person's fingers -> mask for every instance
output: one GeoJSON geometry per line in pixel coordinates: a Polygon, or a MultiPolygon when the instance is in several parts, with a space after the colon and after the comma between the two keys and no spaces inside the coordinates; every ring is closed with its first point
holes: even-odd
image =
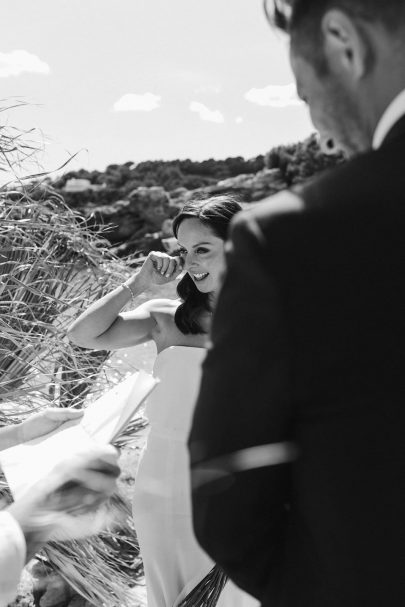
{"type": "Polygon", "coordinates": [[[56,491],[49,495],[46,500],[42,501],[38,507],[38,510],[47,510],[48,512],[61,513],[75,516],[97,510],[101,504],[105,503],[117,490],[116,483],[107,487],[102,491],[94,491],[89,489],[87,485],[77,484],[76,485],[62,490],[56,491]]]}
{"type": "Polygon", "coordinates": [[[59,511],[63,510],[70,511],[74,508],[84,508],[95,507],[116,491],[117,487],[116,481],[120,471],[117,462],[118,453],[104,450],[96,455],[95,453],[77,454],[73,459],[54,469],[53,473],[54,479],[52,484],[46,488],[49,496],[48,503],[49,507],[59,511]]]}
{"type": "Polygon", "coordinates": [[[118,454],[114,449],[114,452],[104,452],[89,459],[85,467],[88,471],[101,473],[115,477],[120,474],[120,469],[117,463],[118,458],[118,454]]]}
{"type": "Polygon", "coordinates": [[[101,473],[116,479],[120,472],[120,468],[117,464],[118,458],[118,453],[111,445],[103,447],[96,446],[89,450],[77,452],[68,460],[61,463],[54,468],[52,472],[53,477],[59,487],[70,481],[80,480],[82,474],[89,472],[101,473]]]}
{"type": "Polygon", "coordinates": [[[72,479],[62,485],[52,493],[47,501],[48,505],[53,504],[55,509],[68,511],[74,508],[87,508],[97,506],[115,492],[117,488],[116,477],[102,473],[80,470],[77,474],[74,480],[72,479]]]}
{"type": "MultiPolygon", "coordinates": [[[[33,518],[39,534],[44,542],[52,529],[60,523],[64,532],[76,535],[75,528],[77,517],[89,513],[93,516],[99,508],[117,489],[117,477],[120,471],[117,465],[118,454],[112,446],[96,447],[90,451],[77,453],[70,459],[62,464],[57,465],[52,472],[33,487],[13,505],[13,514],[23,530],[32,528],[32,522],[33,518]],[[64,517],[72,517],[73,529],[68,529],[67,523],[70,519],[64,517]]],[[[91,533],[90,526],[85,535],[91,533]]]]}
{"type": "Polygon", "coordinates": [[[50,408],[44,411],[43,415],[55,421],[59,421],[62,423],[69,420],[78,419],[82,417],[84,413],[84,410],[75,409],[69,408],[50,408]]]}
{"type": "Polygon", "coordinates": [[[176,264],[176,268],[175,273],[176,273],[176,277],[180,274],[181,274],[184,269],[184,261],[182,257],[175,257],[176,264]]]}
{"type": "Polygon", "coordinates": [[[54,492],[53,496],[50,497],[50,502],[54,502],[56,509],[61,510],[70,511],[74,508],[85,509],[96,507],[106,499],[112,495],[117,489],[116,476],[104,473],[86,470],[81,470],[77,472],[75,480],[70,480],[54,492]]]}
{"type": "Polygon", "coordinates": [[[179,258],[172,257],[164,253],[158,252],[154,252],[150,258],[153,264],[155,270],[161,275],[167,278],[172,278],[174,273],[177,269],[177,264],[183,261],[179,258]]]}
{"type": "Polygon", "coordinates": [[[155,270],[159,272],[161,271],[162,265],[162,258],[156,253],[150,253],[149,256],[155,270]]]}
{"type": "Polygon", "coordinates": [[[117,463],[119,455],[116,449],[110,445],[102,446],[97,446],[95,445],[89,450],[78,452],[75,456],[74,465],[80,468],[98,471],[114,474],[119,474],[119,469],[117,463]]]}
{"type": "MultiPolygon", "coordinates": [[[[96,493],[104,495],[110,495],[115,491],[118,474],[105,471],[102,472],[94,470],[82,470],[77,473],[75,482],[79,484],[78,487],[77,492],[83,495],[92,495],[96,493]]],[[[65,487],[69,488],[67,484],[65,487]]]]}
{"type": "Polygon", "coordinates": [[[169,266],[170,266],[171,259],[169,256],[165,256],[162,260],[162,266],[160,271],[162,275],[166,277],[170,276],[169,266]]]}
{"type": "Polygon", "coordinates": [[[176,267],[176,263],[173,258],[174,257],[168,257],[166,261],[166,262],[164,270],[164,274],[166,278],[171,278],[172,275],[176,267]]]}
{"type": "Polygon", "coordinates": [[[176,268],[176,262],[174,258],[169,258],[166,269],[165,270],[165,277],[167,278],[171,278],[176,268]]]}

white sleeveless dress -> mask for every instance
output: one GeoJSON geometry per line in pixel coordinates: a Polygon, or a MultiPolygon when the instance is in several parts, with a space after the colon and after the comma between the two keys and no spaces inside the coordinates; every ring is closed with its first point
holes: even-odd
{"type": "MultiPolygon", "coordinates": [[[[148,607],[172,607],[178,605],[193,588],[207,575],[214,565],[195,539],[192,526],[187,440],[191,424],[194,405],[198,394],[201,374],[201,364],[207,351],[202,348],[174,346],[162,351],[157,357],[154,368],[154,375],[161,381],[146,402],[146,414],[150,423],[150,429],[145,450],[136,476],[133,509],[134,521],[144,565],[148,607]]],[[[239,589],[233,583],[227,582],[218,602],[218,607],[255,607],[259,605],[257,601],[239,589]]]]}

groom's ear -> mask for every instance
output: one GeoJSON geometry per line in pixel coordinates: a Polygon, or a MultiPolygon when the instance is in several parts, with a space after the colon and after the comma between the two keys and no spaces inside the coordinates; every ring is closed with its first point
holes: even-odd
{"type": "Polygon", "coordinates": [[[322,18],[321,25],[324,47],[324,53],[331,72],[346,80],[359,81],[366,75],[370,59],[370,48],[369,41],[364,30],[359,25],[359,24],[343,11],[336,9],[331,9],[326,12],[322,18]]]}

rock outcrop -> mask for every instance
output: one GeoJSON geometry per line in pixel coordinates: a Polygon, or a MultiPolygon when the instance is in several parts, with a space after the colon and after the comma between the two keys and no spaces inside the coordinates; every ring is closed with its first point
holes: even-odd
{"type": "Polygon", "coordinates": [[[256,202],[284,188],[285,184],[283,180],[279,169],[264,169],[254,174],[244,174],[223,180],[213,185],[191,190],[182,187],[168,193],[161,187],[139,187],[130,192],[127,199],[117,201],[109,205],[97,206],[93,204],[88,204],[81,209],[90,225],[101,225],[109,227],[105,235],[112,244],[115,252],[119,255],[135,254],[139,256],[145,255],[151,250],[165,250],[165,246],[162,240],[172,237],[170,229],[170,220],[186,202],[194,197],[206,197],[228,193],[237,194],[242,202],[256,202]]]}
{"type": "Polygon", "coordinates": [[[231,193],[238,195],[241,201],[247,203],[260,201],[286,187],[279,169],[264,169],[254,174],[243,174],[217,182],[216,184],[193,190],[187,190],[184,188],[180,188],[170,193],[172,203],[179,207],[194,196],[210,196],[231,193]]]}
{"type": "Polygon", "coordinates": [[[163,188],[155,186],[153,187],[140,187],[132,191],[126,200],[119,200],[109,205],[98,206],[86,205],[82,210],[90,225],[106,226],[107,230],[105,234],[108,239],[114,246],[118,254],[122,255],[132,253],[144,253],[146,249],[151,250],[150,246],[158,237],[154,234],[161,233],[164,222],[175,214],[175,210],[171,208],[169,195],[163,188]]]}

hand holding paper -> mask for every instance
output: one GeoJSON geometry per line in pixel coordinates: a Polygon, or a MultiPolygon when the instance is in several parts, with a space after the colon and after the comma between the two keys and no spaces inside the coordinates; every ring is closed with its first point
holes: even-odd
{"type": "Polygon", "coordinates": [[[96,445],[106,445],[112,442],[129,422],[146,397],[157,384],[157,380],[150,375],[142,371],[138,371],[116,386],[86,408],[83,415],[76,418],[44,436],[35,439],[4,451],[0,453],[0,462],[6,477],[14,498],[20,497],[32,486],[51,473],[55,465],[69,459],[77,452],[92,448],[96,445]]]}
{"type": "Polygon", "coordinates": [[[117,464],[118,454],[112,446],[99,446],[76,454],[71,458],[57,465],[39,482],[24,493],[8,508],[9,513],[15,518],[24,534],[28,550],[28,559],[45,541],[78,538],[99,532],[105,523],[105,514],[98,508],[116,489],[116,480],[120,471],[117,464]]]}
{"type": "Polygon", "coordinates": [[[48,408],[48,409],[32,415],[18,426],[19,434],[19,442],[21,443],[29,441],[45,435],[59,428],[63,424],[72,420],[78,420],[83,417],[83,410],[80,410],[68,408],[48,408]]]}
{"type": "Polygon", "coordinates": [[[116,489],[116,479],[119,473],[117,452],[109,445],[127,425],[139,407],[158,382],[143,370],[135,373],[86,408],[84,412],[56,413],[51,409],[38,416],[30,418],[24,428],[26,438],[37,436],[35,439],[0,452],[0,461],[15,500],[8,510],[18,522],[26,539],[28,558],[47,541],[80,538],[100,532],[110,520],[106,508],[100,507],[116,489]],[[44,429],[52,430],[43,436],[39,436],[44,429]],[[71,418],[61,426],[62,419],[71,418]]]}

